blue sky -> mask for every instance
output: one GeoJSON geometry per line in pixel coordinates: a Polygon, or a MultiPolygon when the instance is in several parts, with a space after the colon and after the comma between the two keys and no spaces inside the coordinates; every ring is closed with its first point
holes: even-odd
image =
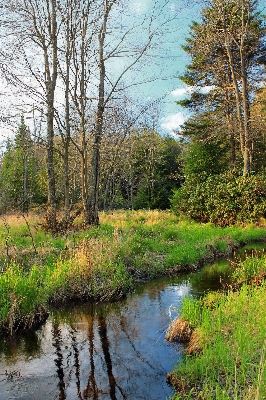
{"type": "MultiPolygon", "coordinates": [[[[183,123],[186,116],[186,111],[175,104],[175,101],[184,98],[188,90],[177,77],[183,74],[186,66],[189,62],[187,54],[182,50],[181,45],[185,43],[185,39],[189,33],[189,26],[193,20],[199,19],[201,7],[201,1],[192,0],[189,2],[186,0],[170,0],[163,9],[163,13],[157,21],[158,25],[168,19],[170,20],[167,24],[163,26],[162,32],[158,39],[159,43],[154,42],[154,47],[150,53],[151,57],[146,59],[146,66],[142,69],[138,71],[138,77],[146,79],[151,78],[151,82],[144,85],[140,85],[135,93],[137,104],[139,96],[143,101],[142,104],[147,104],[152,103],[158,99],[162,99],[158,104],[159,112],[157,124],[157,128],[162,132],[167,133],[171,133],[179,127],[183,123]]],[[[144,16],[152,13],[153,6],[157,2],[161,7],[165,2],[165,0],[132,0],[127,3],[128,5],[129,26],[133,19],[141,21],[144,16]]],[[[0,142],[9,135],[8,130],[3,125],[0,135],[0,142]]],[[[3,81],[0,84],[0,93],[8,92],[3,81]]],[[[17,112],[11,110],[11,103],[8,111],[11,115],[17,112]]],[[[2,97],[2,102],[5,102],[3,109],[8,110],[5,106],[6,100],[2,97]]],[[[115,23],[119,24],[125,22],[120,19],[115,23]]],[[[20,109],[26,110],[23,103],[20,109]]],[[[18,101],[22,100],[17,95],[18,101]]],[[[27,108],[31,109],[32,105],[27,108]]]]}
{"type": "MultiPolygon", "coordinates": [[[[140,108],[150,103],[156,102],[157,99],[161,99],[158,103],[159,112],[156,127],[163,133],[172,133],[178,130],[188,115],[188,111],[177,105],[175,101],[183,99],[189,94],[189,89],[177,78],[184,73],[186,65],[190,63],[188,55],[182,50],[181,46],[186,43],[185,39],[189,36],[191,21],[199,20],[201,10],[206,4],[205,0],[169,0],[163,10],[162,16],[158,20],[158,24],[162,23],[169,18],[171,20],[163,26],[162,33],[158,38],[159,42],[154,41],[155,46],[150,53],[151,57],[146,59],[146,65],[140,68],[136,76],[140,80],[151,79],[152,82],[137,86],[131,94],[135,97],[135,102],[137,105],[139,100],[140,108]]],[[[155,2],[162,6],[167,0],[126,0],[127,14],[126,21],[117,13],[114,13],[114,20],[119,29],[124,24],[130,26],[135,21],[141,21],[145,15],[151,15],[155,2]]],[[[120,61],[114,61],[119,73],[119,62],[122,69],[124,65],[123,59],[118,59],[120,61]]],[[[0,143],[8,133],[6,130],[2,128],[0,135],[0,143]]],[[[0,94],[5,92],[5,83],[0,81],[0,94]]],[[[265,8],[265,0],[260,0],[261,9],[265,8]]],[[[3,97],[4,105],[3,110],[7,110],[6,105],[6,98],[3,97]]],[[[135,37],[135,42],[142,37],[135,37]]]]}
{"type": "MultiPolygon", "coordinates": [[[[157,78],[154,82],[143,86],[142,93],[149,93],[147,101],[159,98],[163,98],[159,105],[160,112],[159,116],[158,127],[163,133],[173,133],[174,130],[178,130],[180,126],[188,115],[188,111],[177,105],[175,101],[183,99],[189,94],[189,90],[177,77],[183,74],[186,66],[190,61],[188,56],[181,48],[189,34],[191,24],[193,20],[199,20],[200,16],[200,12],[203,7],[203,2],[193,0],[189,2],[184,0],[178,0],[174,1],[168,1],[163,18],[171,18],[176,17],[166,25],[166,29],[161,38],[162,44],[158,46],[158,56],[161,61],[153,64],[151,58],[151,70],[155,68],[158,71],[157,78]]],[[[136,10],[140,17],[146,13],[151,11],[153,4],[153,0],[143,0],[141,1],[132,1],[131,8],[136,10]]],[[[152,71],[155,77],[156,72],[152,71]]]]}
{"type": "MultiPolygon", "coordinates": [[[[168,50],[168,54],[163,61],[163,68],[169,75],[169,80],[165,81],[163,80],[156,83],[152,89],[153,94],[159,97],[166,93],[168,93],[161,105],[161,117],[159,123],[159,127],[166,133],[173,133],[173,131],[178,131],[179,127],[185,120],[189,116],[188,111],[180,106],[176,105],[175,101],[183,99],[189,96],[191,88],[185,86],[177,77],[183,74],[186,66],[191,62],[188,56],[182,49],[181,46],[186,43],[185,39],[189,36],[191,21],[200,21],[201,11],[208,3],[204,0],[190,0],[189,2],[184,0],[169,1],[169,13],[174,10],[177,14],[176,20],[171,23],[171,33],[165,35],[166,42],[169,42],[168,50]]],[[[266,9],[265,0],[258,0],[258,10],[265,15],[266,9]]],[[[140,3],[145,7],[149,8],[153,5],[151,0],[142,0],[142,2],[137,1],[133,2],[136,5],[140,3]]],[[[211,89],[206,87],[206,90],[211,89]]]]}

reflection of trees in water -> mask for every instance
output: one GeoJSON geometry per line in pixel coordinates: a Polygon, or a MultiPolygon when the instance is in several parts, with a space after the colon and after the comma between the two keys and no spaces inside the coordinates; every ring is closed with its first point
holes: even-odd
{"type": "MultiPolygon", "coordinates": [[[[82,360],[80,353],[80,349],[76,334],[76,330],[68,327],[68,333],[71,339],[71,345],[69,354],[65,355],[65,359],[68,360],[67,366],[69,366],[69,359],[72,353],[73,355],[73,370],[69,371],[68,376],[74,373],[76,378],[77,398],[84,400],[90,399],[97,400],[102,390],[98,388],[95,377],[96,373],[95,364],[95,343],[94,324],[96,323],[98,327],[98,332],[103,354],[104,363],[106,367],[106,371],[108,376],[110,400],[117,400],[116,394],[116,390],[119,390],[123,398],[126,399],[126,395],[124,393],[122,388],[118,386],[112,371],[112,362],[110,350],[110,345],[107,330],[107,323],[105,313],[101,313],[96,320],[92,311],[90,315],[85,318],[88,325],[87,332],[88,352],[89,350],[90,371],[86,387],[82,391],[81,384],[81,368],[80,368],[82,360]]],[[[63,400],[67,399],[65,377],[68,375],[64,373],[64,358],[62,350],[62,336],[59,323],[55,323],[52,330],[53,340],[53,345],[55,348],[56,357],[54,361],[57,369],[57,375],[59,380],[58,384],[59,392],[58,400],[63,400]]],[[[84,315],[82,319],[84,320],[84,315]]]]}
{"type": "Polygon", "coordinates": [[[74,364],[75,370],[76,382],[78,398],[82,399],[81,393],[80,374],[80,368],[79,355],[79,351],[78,346],[75,335],[74,336],[74,331],[71,331],[71,335],[72,343],[71,343],[74,353],[74,364]]]}
{"type": "Polygon", "coordinates": [[[38,338],[36,332],[28,331],[30,332],[24,333],[20,332],[15,335],[11,336],[5,338],[5,340],[0,340],[0,355],[3,355],[6,361],[11,364],[15,364],[19,356],[23,355],[27,359],[30,357],[35,358],[39,358],[41,354],[41,342],[38,338]]]}
{"type": "Polygon", "coordinates": [[[61,331],[58,325],[54,325],[53,328],[52,332],[53,338],[53,345],[55,348],[56,356],[55,361],[54,359],[57,369],[57,373],[59,380],[59,385],[58,383],[59,391],[59,398],[60,400],[64,400],[66,399],[65,390],[64,373],[63,364],[63,355],[61,347],[62,340],[61,337],[61,331]]]}
{"type": "Polygon", "coordinates": [[[88,383],[86,388],[84,391],[84,398],[86,399],[91,398],[94,400],[98,400],[98,390],[95,378],[95,373],[94,352],[94,320],[93,313],[92,311],[91,316],[88,320],[88,338],[89,346],[90,368],[90,374],[88,379],[88,383]],[[93,395],[93,397],[90,396],[93,395]]]}
{"type": "Polygon", "coordinates": [[[107,324],[106,317],[102,315],[98,318],[99,327],[98,325],[98,329],[102,347],[105,361],[107,369],[108,376],[110,389],[110,397],[112,400],[116,400],[116,387],[119,390],[123,398],[126,399],[126,396],[123,391],[121,387],[117,385],[115,378],[112,371],[112,362],[109,347],[109,340],[107,334],[107,324]]]}
{"type": "Polygon", "coordinates": [[[126,319],[125,317],[121,317],[120,322],[120,327],[123,332],[125,335],[135,354],[137,359],[148,365],[151,370],[156,370],[156,368],[150,363],[149,362],[136,347],[133,340],[131,339],[131,335],[127,332],[126,325],[127,327],[126,319]]]}

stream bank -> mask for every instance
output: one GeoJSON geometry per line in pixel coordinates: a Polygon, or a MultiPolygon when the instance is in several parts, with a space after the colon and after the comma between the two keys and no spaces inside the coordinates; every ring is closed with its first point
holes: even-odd
{"type": "Polygon", "coordinates": [[[266,364],[265,360],[266,346],[265,326],[266,322],[266,258],[265,251],[247,249],[243,255],[238,255],[238,259],[232,261],[231,283],[224,285],[224,291],[207,293],[201,298],[187,298],[183,301],[179,316],[172,321],[168,328],[166,336],[167,340],[185,343],[184,357],[167,376],[167,380],[175,389],[174,399],[194,399],[219,400],[235,398],[262,400],[266,398],[266,364]]]}
{"type": "Polygon", "coordinates": [[[124,400],[161,400],[173,395],[173,388],[166,383],[166,376],[173,368],[175,363],[182,360],[183,346],[169,343],[164,338],[169,323],[178,315],[181,303],[187,295],[197,298],[207,291],[221,287],[220,276],[226,281],[231,268],[224,260],[216,264],[204,266],[200,271],[176,277],[163,277],[137,285],[134,292],[116,302],[96,304],[90,303],[50,309],[50,316],[44,325],[35,332],[21,333],[11,337],[7,337],[0,342],[0,400],[53,400],[94,399],[105,400],[109,399],[124,400]]]}
{"type": "Polygon", "coordinates": [[[244,243],[265,239],[266,233],[264,226],[249,225],[243,226],[217,227],[210,223],[200,224],[180,218],[169,212],[152,211],[104,213],[101,218],[101,225],[87,230],[69,233],[66,237],[51,237],[36,229],[36,219],[29,220],[27,225],[25,221],[10,219],[0,229],[0,259],[3,263],[0,279],[0,330],[6,335],[13,334],[21,328],[29,330],[44,321],[51,304],[59,306],[71,302],[100,302],[116,300],[135,290],[135,285],[140,281],[153,279],[159,276],[173,275],[182,271],[195,271],[205,262],[229,253],[238,246],[244,243]],[[8,237],[12,239],[12,248],[6,238],[6,226],[8,226],[8,237]],[[1,255],[8,251],[9,259],[7,264],[1,255]]]}

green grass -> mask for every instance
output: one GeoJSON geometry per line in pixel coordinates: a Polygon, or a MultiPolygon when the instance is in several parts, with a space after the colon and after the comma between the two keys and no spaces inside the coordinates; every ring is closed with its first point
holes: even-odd
{"type": "Polygon", "coordinates": [[[18,326],[21,319],[32,321],[38,309],[47,307],[50,302],[61,303],[70,299],[110,300],[118,298],[133,288],[135,280],[154,277],[179,271],[185,271],[192,264],[196,265],[208,258],[214,249],[226,252],[228,247],[266,238],[266,230],[255,226],[222,228],[209,224],[199,224],[180,219],[171,213],[155,211],[119,211],[114,213],[102,213],[100,217],[101,225],[60,237],[53,237],[42,230],[40,220],[34,215],[24,218],[17,216],[4,216],[0,225],[0,261],[2,268],[0,275],[0,330],[9,326],[18,326]]]}
{"type": "Polygon", "coordinates": [[[266,257],[265,253],[261,254],[263,253],[257,251],[257,252],[253,253],[252,256],[247,257],[244,261],[239,263],[234,270],[232,274],[232,280],[236,283],[241,283],[246,282],[257,279],[264,278],[266,275],[266,257]]]}
{"type": "MultiPolygon", "coordinates": [[[[233,399],[248,399],[261,400],[266,398],[266,334],[265,330],[266,318],[266,286],[264,282],[260,287],[252,285],[243,285],[239,291],[224,293],[210,293],[202,299],[185,298],[182,305],[181,316],[193,327],[202,349],[201,353],[186,355],[174,370],[172,381],[176,386],[176,393],[172,399],[214,399],[218,400],[233,399]]],[[[257,271],[261,272],[262,263],[265,271],[266,257],[259,259],[252,258],[253,267],[256,263],[258,268],[253,268],[251,275],[255,276],[257,271]]],[[[242,269],[244,265],[249,265],[251,260],[249,259],[239,264],[238,268],[242,269]]]]}

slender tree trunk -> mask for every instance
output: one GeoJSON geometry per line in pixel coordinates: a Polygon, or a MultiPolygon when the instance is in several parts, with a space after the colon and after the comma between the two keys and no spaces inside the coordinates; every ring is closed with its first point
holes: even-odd
{"type": "Polygon", "coordinates": [[[239,129],[240,144],[242,153],[244,155],[245,144],[244,135],[244,128],[242,118],[242,101],[240,92],[236,76],[236,74],[234,66],[233,56],[231,50],[229,40],[226,33],[225,34],[225,44],[227,52],[230,70],[234,89],[236,98],[236,104],[237,114],[239,129]]]}
{"type": "Polygon", "coordinates": [[[247,79],[246,72],[245,61],[243,53],[243,48],[241,54],[241,77],[242,87],[243,109],[244,132],[245,149],[244,147],[244,164],[243,175],[246,175],[251,172],[252,168],[252,161],[253,157],[252,152],[251,135],[250,124],[250,112],[248,95],[247,84],[247,79]]]}
{"type": "Polygon", "coordinates": [[[249,108],[249,104],[247,84],[247,56],[245,47],[248,35],[247,28],[250,22],[250,9],[248,10],[248,14],[246,14],[245,5],[246,4],[242,3],[242,11],[241,16],[242,26],[237,42],[235,38],[230,40],[229,34],[226,27],[226,23],[224,21],[224,29],[225,45],[228,57],[229,65],[231,73],[233,85],[235,91],[236,99],[237,114],[239,126],[239,130],[241,150],[243,158],[243,176],[246,176],[252,170],[252,148],[250,128],[249,108]],[[241,84],[237,78],[236,68],[232,52],[232,45],[238,48],[238,55],[240,62],[238,73],[240,77],[241,84]],[[240,91],[240,84],[242,89],[240,91]]]}
{"type": "MultiPolygon", "coordinates": [[[[48,10],[51,19],[50,21],[50,37],[52,48],[52,66],[50,62],[48,46],[43,43],[45,69],[46,83],[47,115],[47,162],[48,184],[48,201],[47,224],[49,230],[54,231],[56,230],[56,196],[55,183],[54,160],[54,100],[57,77],[57,31],[56,8],[55,0],[50,0],[51,14],[49,9],[48,10]]],[[[46,5],[49,8],[49,4],[46,5]]]]}
{"type": "Polygon", "coordinates": [[[63,157],[64,167],[64,202],[65,214],[64,218],[67,223],[70,217],[70,195],[69,172],[69,148],[71,135],[70,118],[70,106],[69,102],[70,84],[70,40],[69,42],[70,34],[69,29],[67,29],[67,39],[66,37],[67,42],[66,57],[65,56],[66,65],[65,88],[65,138],[63,139],[64,147],[64,153],[63,157]]]}
{"type": "Polygon", "coordinates": [[[98,98],[98,103],[95,127],[94,138],[92,161],[92,172],[90,184],[89,201],[89,206],[87,210],[86,221],[89,225],[99,225],[98,205],[99,207],[99,189],[100,167],[100,148],[103,129],[103,121],[105,106],[105,70],[104,47],[104,43],[106,32],[108,16],[110,11],[111,5],[109,5],[107,0],[105,0],[105,8],[104,12],[103,21],[100,32],[98,36],[99,50],[98,56],[99,66],[99,75],[98,98]]]}
{"type": "Polygon", "coordinates": [[[233,171],[235,169],[236,161],[236,144],[234,126],[232,113],[227,108],[226,117],[228,130],[229,134],[230,152],[230,166],[233,171]]]}
{"type": "Polygon", "coordinates": [[[26,151],[26,153],[24,157],[24,168],[23,187],[23,208],[22,206],[23,213],[28,213],[29,204],[28,185],[28,151],[26,151]]]}

